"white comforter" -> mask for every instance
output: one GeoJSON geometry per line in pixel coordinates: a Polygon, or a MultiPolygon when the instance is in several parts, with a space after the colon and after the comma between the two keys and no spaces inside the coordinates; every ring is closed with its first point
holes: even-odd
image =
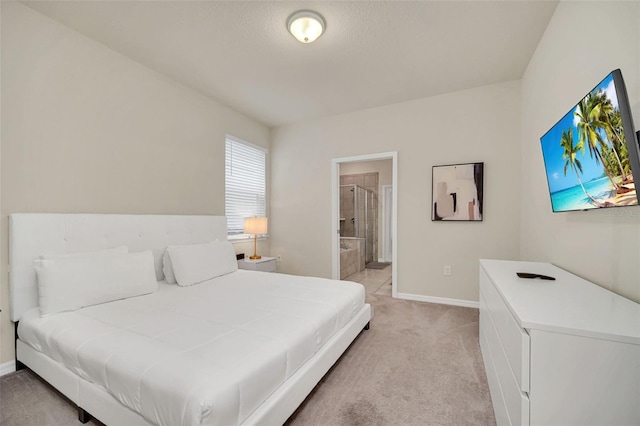
{"type": "Polygon", "coordinates": [[[26,313],[19,325],[20,339],[59,362],[83,378],[103,387],[124,405],[139,413],[150,422],[161,425],[216,424],[224,425],[239,424],[363,307],[365,291],[361,285],[350,282],[248,271],[239,271],[190,287],[182,287],[161,283],[159,292],[41,318],[37,308],[26,313]]]}

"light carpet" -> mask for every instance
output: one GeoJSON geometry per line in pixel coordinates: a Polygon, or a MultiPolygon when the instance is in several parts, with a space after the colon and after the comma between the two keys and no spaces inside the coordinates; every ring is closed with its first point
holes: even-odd
{"type": "Polygon", "coordinates": [[[313,425],[496,425],[478,341],[478,313],[476,309],[394,299],[375,293],[366,297],[375,308],[370,330],[364,331],[334,367],[322,380],[305,402],[287,422],[288,426],[313,425]]]}
{"type": "MultiPolygon", "coordinates": [[[[375,308],[370,330],[363,332],[288,421],[287,426],[311,425],[494,425],[495,421],[478,343],[478,313],[476,309],[401,300],[378,294],[367,294],[367,300],[375,308]]],[[[28,371],[24,370],[0,377],[0,424],[4,426],[40,425],[46,426],[79,424],[75,406],[28,371]]]]}

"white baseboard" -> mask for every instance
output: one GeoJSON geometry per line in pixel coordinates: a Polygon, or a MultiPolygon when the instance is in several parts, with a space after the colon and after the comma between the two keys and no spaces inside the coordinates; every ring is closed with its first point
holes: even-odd
{"type": "Polygon", "coordinates": [[[5,375],[13,372],[16,371],[15,364],[15,360],[11,361],[0,364],[0,376],[4,376],[5,375]]]}
{"type": "Polygon", "coordinates": [[[436,297],[420,295],[405,293],[396,293],[396,298],[401,299],[433,303],[450,305],[473,308],[479,309],[479,302],[459,299],[455,299],[436,297]]]}

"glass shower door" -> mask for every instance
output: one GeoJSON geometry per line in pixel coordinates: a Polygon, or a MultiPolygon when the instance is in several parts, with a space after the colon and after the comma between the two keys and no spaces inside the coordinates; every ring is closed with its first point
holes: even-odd
{"type": "Polygon", "coordinates": [[[366,239],[365,241],[367,225],[366,222],[366,217],[367,191],[363,188],[355,185],[355,207],[356,205],[355,214],[355,224],[356,230],[355,235],[358,239],[358,245],[361,251],[360,256],[360,266],[361,270],[364,269],[367,262],[366,257],[366,239]]]}
{"type": "Polygon", "coordinates": [[[377,261],[377,240],[376,236],[377,232],[377,202],[375,194],[371,191],[366,191],[367,194],[366,201],[366,263],[377,261]]]}

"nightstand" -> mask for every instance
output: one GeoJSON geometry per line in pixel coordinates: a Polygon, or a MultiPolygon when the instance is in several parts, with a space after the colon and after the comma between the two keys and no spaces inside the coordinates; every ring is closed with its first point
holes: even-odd
{"type": "Polygon", "coordinates": [[[276,272],[277,266],[277,259],[274,257],[264,257],[264,255],[261,259],[253,260],[247,258],[238,260],[238,268],[240,269],[257,271],[270,272],[276,272]]]}

